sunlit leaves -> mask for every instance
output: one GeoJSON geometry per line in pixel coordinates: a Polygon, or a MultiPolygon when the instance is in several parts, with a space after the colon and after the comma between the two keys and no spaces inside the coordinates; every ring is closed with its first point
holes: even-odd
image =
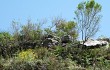
{"type": "Polygon", "coordinates": [[[101,17],[100,12],[102,8],[100,4],[96,3],[95,0],[89,0],[91,1],[86,1],[79,3],[76,11],[75,12],[76,17],[75,20],[76,20],[79,32],[81,32],[82,36],[81,34],[82,38],[83,40],[84,38],[87,39],[90,37],[93,37],[91,36],[95,35],[99,28],[98,27],[99,22],[101,17]]]}

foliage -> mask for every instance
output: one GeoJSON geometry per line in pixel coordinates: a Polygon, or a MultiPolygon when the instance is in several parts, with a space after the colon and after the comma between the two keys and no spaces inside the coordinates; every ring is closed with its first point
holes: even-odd
{"type": "Polygon", "coordinates": [[[16,70],[14,69],[19,70],[19,69],[22,70],[37,70],[35,69],[39,70],[43,69],[44,70],[71,70],[84,69],[86,68],[91,70],[94,69],[104,69],[109,70],[110,66],[109,67],[110,61],[109,59],[108,61],[105,57],[110,53],[108,51],[104,50],[102,49],[104,48],[89,49],[85,49],[81,50],[80,48],[76,47],[65,47],[55,46],[57,47],[46,49],[48,48],[40,47],[38,49],[38,47],[34,49],[30,49],[22,51],[21,51],[18,53],[16,53],[17,56],[12,58],[6,59],[1,58],[0,60],[1,64],[0,62],[1,69],[2,68],[6,70],[16,70]]]}
{"type": "MultiPolygon", "coordinates": [[[[77,26],[81,27],[79,29],[82,33],[82,41],[85,37],[85,41],[86,40],[92,36],[97,32],[98,28],[99,21],[101,17],[100,18],[101,5],[97,3],[93,0],[91,0],[86,2],[80,2],[82,3],[78,4],[77,10],[75,11],[76,17],[77,22],[71,21],[67,21],[63,19],[55,18],[52,22],[52,26],[44,29],[41,28],[43,28],[42,25],[46,22],[40,23],[42,22],[38,22],[37,25],[30,20],[29,19],[26,25],[21,25],[17,22],[13,21],[12,23],[13,30],[13,34],[8,32],[0,32],[0,56],[1,54],[0,61],[0,70],[87,70],[109,70],[110,68],[110,48],[106,49],[104,48],[106,47],[98,48],[93,48],[95,49],[87,48],[79,48],[82,47],[77,40],[78,35],[81,33],[77,32],[77,26]],[[50,47],[43,47],[43,43],[49,34],[50,36],[48,39],[49,41],[50,39],[51,35],[53,39],[50,41],[53,42],[53,41],[56,42],[56,40],[58,44],[50,47]],[[71,42],[68,42],[64,43],[61,41],[64,36],[68,38],[69,40],[68,36],[72,37],[71,42]],[[66,46],[63,46],[63,44],[66,44],[66,46]]],[[[109,41],[109,39],[108,38],[104,38],[105,41],[109,41]]]]}
{"type": "Polygon", "coordinates": [[[1,66],[3,67],[0,67],[6,70],[16,70],[14,69],[19,70],[37,70],[35,69],[40,70],[70,70],[75,68],[76,67],[76,63],[70,59],[66,58],[68,59],[63,59],[59,57],[58,57],[53,53],[51,53],[53,52],[48,50],[48,52],[43,53],[43,57],[44,56],[42,59],[38,57],[39,58],[35,58],[35,57],[40,56],[42,56],[42,53],[38,53],[38,51],[44,49],[42,50],[46,50],[46,48],[44,48],[40,49],[42,48],[38,49],[39,50],[36,49],[37,52],[34,52],[34,55],[33,52],[31,49],[24,51],[22,51],[19,53],[18,54],[16,57],[17,58],[12,58],[5,60],[1,59],[1,64],[2,62],[1,66]],[[50,55],[46,56],[48,55],[44,53],[48,53],[50,55]],[[36,54],[38,55],[35,55],[36,54]]]}
{"type": "Polygon", "coordinates": [[[95,0],[91,0],[89,1],[85,2],[87,1],[79,3],[76,11],[75,12],[76,18],[75,19],[78,25],[77,24],[78,29],[81,34],[81,36],[82,40],[86,41],[87,40],[96,34],[99,29],[99,22],[101,18],[101,17],[100,13],[102,8],[100,4],[96,3],[95,0]]]}
{"type": "Polygon", "coordinates": [[[76,39],[78,35],[76,31],[76,23],[73,21],[67,21],[61,18],[56,18],[53,20],[53,24],[54,24],[56,28],[56,32],[55,33],[60,37],[65,35],[69,35],[75,39],[76,39]]]}
{"type": "Polygon", "coordinates": [[[13,36],[7,32],[1,32],[0,35],[0,55],[2,55],[2,57],[7,57],[12,55],[15,51],[14,47],[15,47],[13,40],[14,40],[13,36]],[[12,49],[13,49],[13,50],[12,51],[12,49]]]}
{"type": "Polygon", "coordinates": [[[49,56],[50,54],[48,49],[44,47],[39,47],[41,48],[35,48],[35,53],[37,53],[39,59],[42,59],[49,56]]]}
{"type": "Polygon", "coordinates": [[[37,46],[41,46],[41,40],[43,35],[42,32],[43,32],[41,28],[43,24],[43,23],[38,22],[38,24],[32,23],[31,20],[28,20],[27,24],[25,25],[20,25],[22,26],[18,25],[18,23],[14,21],[13,22],[13,29],[14,31],[13,36],[15,40],[13,41],[15,42],[17,47],[19,46],[19,49],[22,50],[22,49],[35,48],[37,46]]]}
{"type": "Polygon", "coordinates": [[[17,59],[25,61],[32,61],[36,59],[37,57],[38,59],[38,55],[34,53],[35,52],[31,49],[29,49],[25,51],[21,51],[19,54],[18,52],[17,59]]]}
{"type": "Polygon", "coordinates": [[[72,52],[71,51],[72,55],[72,59],[76,61],[76,63],[81,65],[81,66],[86,68],[90,67],[94,67],[92,69],[96,68],[101,69],[108,67],[107,68],[110,66],[106,67],[108,66],[104,66],[106,65],[106,61],[107,61],[109,60],[105,59],[106,54],[107,56],[107,51],[103,49],[105,48],[101,48],[89,49],[83,49],[83,50],[79,48],[74,48],[72,52]],[[76,50],[77,50],[77,51],[76,52],[76,50]]]}

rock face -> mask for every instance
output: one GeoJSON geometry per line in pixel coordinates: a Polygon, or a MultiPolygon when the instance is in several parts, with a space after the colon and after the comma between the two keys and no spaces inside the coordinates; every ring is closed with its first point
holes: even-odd
{"type": "Polygon", "coordinates": [[[58,36],[46,35],[48,36],[44,37],[42,44],[44,47],[50,47],[58,45],[60,42],[62,47],[66,46],[67,43],[72,42],[73,38],[69,35],[62,36],[61,38],[57,37],[58,36]]]}
{"type": "MultiPolygon", "coordinates": [[[[45,36],[42,40],[42,46],[50,48],[48,47],[51,47],[61,45],[63,47],[64,47],[69,43],[73,42],[73,38],[69,35],[62,36],[60,39],[59,37],[52,35],[45,35],[45,36]]],[[[107,38],[106,40],[104,39],[98,39],[96,40],[91,39],[87,40],[87,41],[83,43],[84,42],[80,43],[80,46],[83,46],[89,48],[97,48],[104,47],[108,48],[109,47],[109,43],[107,38]]]]}
{"type": "Polygon", "coordinates": [[[84,44],[83,43],[79,43],[81,44],[87,47],[96,48],[97,48],[101,47],[106,46],[107,49],[109,47],[109,43],[107,41],[101,40],[96,40],[91,39],[87,40],[84,44]]]}
{"type": "Polygon", "coordinates": [[[51,47],[57,45],[58,45],[59,42],[55,36],[49,35],[45,37],[42,43],[43,46],[46,47],[51,47]]]}

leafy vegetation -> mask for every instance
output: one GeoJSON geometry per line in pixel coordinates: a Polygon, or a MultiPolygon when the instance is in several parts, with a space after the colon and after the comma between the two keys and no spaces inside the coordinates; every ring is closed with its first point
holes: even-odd
{"type": "Polygon", "coordinates": [[[75,12],[76,18],[75,19],[78,24],[77,27],[78,25],[78,29],[81,34],[81,36],[82,40],[86,41],[87,40],[91,37],[95,35],[99,29],[99,23],[101,18],[101,14],[100,13],[102,8],[100,4],[96,3],[95,0],[89,0],[91,1],[83,2],[79,3],[76,11],[75,12]]]}
{"type": "MultiPolygon", "coordinates": [[[[80,23],[72,21],[67,21],[61,18],[56,18],[52,21],[53,25],[49,28],[47,28],[43,29],[42,26],[44,23],[44,22],[42,23],[38,22],[37,24],[33,23],[29,20],[28,21],[26,25],[18,25],[20,24],[14,21],[12,23],[13,30],[13,34],[12,34],[8,32],[0,32],[0,70],[109,70],[110,68],[110,47],[107,49],[105,49],[105,47],[91,49],[89,48],[83,48],[83,46],[79,45],[79,41],[77,39],[80,34],[80,33],[77,32],[77,25],[81,23],[82,25],[83,18],[82,21],[80,23]],[[66,37],[67,39],[64,43],[62,40],[64,36],[64,38],[66,37]],[[46,45],[42,43],[44,43],[45,41],[46,45]],[[54,28],[54,30],[51,29],[54,28]]],[[[78,5],[78,7],[77,14],[79,13],[78,11],[82,11],[86,18],[89,17],[91,17],[90,21],[93,17],[92,12],[94,11],[98,13],[101,9],[101,7],[98,3],[94,3],[96,2],[92,0],[91,1],[85,2],[78,5]]],[[[88,24],[87,26],[93,22],[88,21],[87,24],[88,24]]],[[[90,32],[91,30],[91,24],[90,26],[90,32]]],[[[81,30],[83,33],[82,27],[81,30]]],[[[93,32],[92,36],[94,34],[93,32]]],[[[93,23],[95,22],[94,20],[93,23]]]]}

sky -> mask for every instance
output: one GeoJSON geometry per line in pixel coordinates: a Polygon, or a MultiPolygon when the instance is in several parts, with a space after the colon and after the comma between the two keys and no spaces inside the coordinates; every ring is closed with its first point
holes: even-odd
{"type": "MultiPolygon", "coordinates": [[[[83,1],[85,0],[0,0],[0,31],[11,31],[11,25],[13,20],[19,22],[21,24],[26,24],[28,19],[29,19],[33,20],[31,21],[35,23],[38,21],[46,19],[49,23],[50,23],[53,18],[57,17],[61,17],[69,21],[69,20],[73,20],[73,19],[75,16],[74,11],[76,10],[78,3],[82,2],[83,1]]],[[[100,22],[100,29],[98,33],[97,33],[95,37],[103,36],[108,37],[110,37],[110,23],[109,25],[110,15],[109,16],[110,11],[109,9],[110,5],[109,0],[94,0],[97,2],[102,5],[102,9],[101,13],[103,17],[102,18],[100,22]]]]}

